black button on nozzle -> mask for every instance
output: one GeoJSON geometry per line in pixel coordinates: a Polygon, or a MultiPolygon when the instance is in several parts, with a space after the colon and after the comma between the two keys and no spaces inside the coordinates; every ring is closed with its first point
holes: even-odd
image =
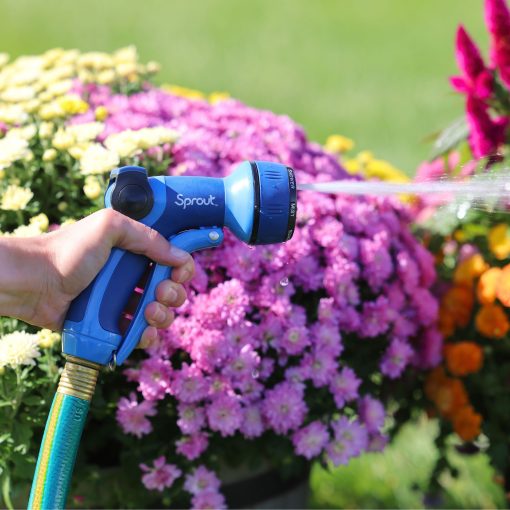
{"type": "Polygon", "coordinates": [[[154,201],[152,188],[150,186],[146,169],[139,167],[122,167],[112,175],[112,184],[113,188],[111,196],[111,202],[112,208],[133,219],[139,220],[148,215],[152,209],[154,201]]]}

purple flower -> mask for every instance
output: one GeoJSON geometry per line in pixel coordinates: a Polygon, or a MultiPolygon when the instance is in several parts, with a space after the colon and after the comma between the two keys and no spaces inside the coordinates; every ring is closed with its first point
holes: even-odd
{"type": "Polygon", "coordinates": [[[341,369],[341,371],[333,377],[330,383],[329,388],[332,394],[338,409],[344,407],[345,403],[354,400],[358,397],[358,389],[361,383],[361,381],[356,375],[354,371],[346,366],[341,369]]]}
{"type": "Polygon", "coordinates": [[[248,438],[255,438],[260,436],[264,431],[264,424],[262,418],[262,414],[259,405],[252,405],[243,409],[243,420],[241,425],[240,430],[243,435],[248,438]]]}
{"type": "Polygon", "coordinates": [[[320,454],[328,442],[329,440],[329,434],[325,425],[318,421],[314,421],[305,427],[297,431],[293,435],[292,440],[296,453],[310,460],[320,454]]]}
{"type": "Polygon", "coordinates": [[[164,455],[154,460],[153,467],[149,467],[145,464],[140,464],[140,469],[145,473],[142,477],[142,481],[146,488],[150,490],[157,490],[161,492],[166,488],[168,488],[172,486],[175,480],[181,476],[182,472],[178,467],[172,464],[167,464],[164,455]]]}
{"type": "Polygon", "coordinates": [[[305,327],[291,327],[286,331],[278,341],[278,347],[284,349],[288,355],[296,355],[301,354],[304,350],[310,343],[309,332],[305,327]]]}
{"type": "Polygon", "coordinates": [[[356,421],[351,421],[345,417],[341,417],[331,423],[334,434],[333,438],[326,448],[327,457],[332,461],[335,466],[347,464],[349,460],[353,457],[359,456],[366,448],[368,443],[368,436],[365,427],[360,424],[356,421]]]}
{"type": "Polygon", "coordinates": [[[289,431],[298,428],[302,423],[308,409],[304,399],[303,387],[298,384],[290,382],[281,382],[272,389],[267,391],[265,398],[262,404],[262,411],[264,416],[273,430],[280,434],[285,434],[289,431]]]}
{"type": "Polygon", "coordinates": [[[211,491],[205,492],[205,491],[193,496],[191,503],[193,510],[221,510],[227,508],[224,497],[222,494],[216,491],[211,491]]]}
{"type": "Polygon", "coordinates": [[[242,421],[242,412],[240,404],[237,398],[231,395],[220,395],[213,399],[207,408],[207,416],[209,425],[212,430],[217,431],[224,437],[233,435],[240,426],[242,421]]]}
{"type": "Polygon", "coordinates": [[[398,378],[408,364],[414,352],[410,345],[406,342],[398,339],[394,339],[384,354],[381,364],[381,372],[392,379],[398,378]]]}
{"type": "Polygon", "coordinates": [[[385,410],[383,404],[378,400],[369,396],[365,396],[358,401],[358,410],[361,421],[363,422],[368,432],[379,432],[382,427],[383,427],[385,419],[385,410]]]}
{"type": "Polygon", "coordinates": [[[171,386],[171,393],[179,400],[186,403],[194,403],[200,401],[207,395],[209,388],[208,382],[204,377],[202,372],[196,365],[191,365],[183,364],[180,370],[176,370],[174,373],[174,379],[171,386]]]}
{"type": "Polygon", "coordinates": [[[116,416],[117,420],[125,433],[132,434],[138,437],[150,433],[152,430],[152,426],[147,417],[156,415],[155,402],[145,400],[138,404],[135,394],[131,393],[128,398],[122,396],[119,401],[116,416]]]}
{"type": "Polygon", "coordinates": [[[202,433],[198,433],[190,436],[183,437],[176,442],[176,451],[187,458],[189,460],[195,460],[207,449],[208,445],[208,439],[206,435],[202,433]]]}
{"type": "Polygon", "coordinates": [[[154,358],[149,358],[142,363],[138,376],[138,380],[139,384],[138,388],[146,400],[161,400],[169,390],[172,370],[170,363],[166,360],[154,358]]]}
{"type": "Polygon", "coordinates": [[[379,296],[374,302],[365,302],[363,306],[363,316],[360,331],[361,336],[371,338],[381,335],[387,331],[390,325],[389,318],[389,306],[387,298],[383,296],[379,296]]]}

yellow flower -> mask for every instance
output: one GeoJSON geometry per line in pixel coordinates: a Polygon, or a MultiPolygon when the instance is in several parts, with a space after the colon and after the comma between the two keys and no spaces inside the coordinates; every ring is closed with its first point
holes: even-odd
{"type": "Polygon", "coordinates": [[[102,174],[110,171],[119,164],[119,157],[116,152],[111,151],[99,144],[91,144],[85,151],[80,160],[81,173],[86,175],[91,174],[102,174]]]}
{"type": "Polygon", "coordinates": [[[171,94],[189,99],[196,100],[201,100],[205,99],[205,95],[201,92],[196,90],[191,89],[175,85],[163,85],[161,88],[166,91],[170,92],[171,94]]]}
{"type": "Polygon", "coordinates": [[[378,179],[383,181],[398,182],[404,183],[405,182],[409,182],[409,177],[401,171],[396,168],[384,160],[370,159],[362,172],[365,177],[378,179]]]}
{"type": "Polygon", "coordinates": [[[51,148],[50,149],[46,149],[43,154],[42,159],[45,162],[50,162],[56,159],[57,155],[57,151],[55,149],[51,148]]]}
{"type": "Polygon", "coordinates": [[[67,130],[63,129],[59,129],[53,138],[52,143],[53,147],[60,150],[64,150],[68,149],[75,144],[75,139],[72,133],[67,130]]]}
{"type": "Polygon", "coordinates": [[[90,142],[84,142],[74,145],[68,149],[69,154],[75,159],[80,159],[91,144],[90,142]]]}
{"type": "Polygon", "coordinates": [[[103,121],[107,118],[108,114],[108,110],[104,106],[100,106],[95,109],[95,119],[98,121],[103,121]]]}
{"type": "Polygon", "coordinates": [[[67,80],[62,80],[54,82],[48,85],[46,90],[47,94],[51,95],[51,97],[56,97],[61,96],[67,93],[72,87],[72,80],[66,79],[67,80]]]}
{"type": "Polygon", "coordinates": [[[484,273],[489,267],[481,254],[475,254],[470,257],[462,261],[455,269],[453,277],[453,281],[458,285],[462,285],[469,288],[473,287],[474,280],[484,273]]]}
{"type": "Polygon", "coordinates": [[[57,343],[59,343],[61,339],[61,335],[48,329],[41,329],[37,334],[39,347],[44,348],[50,348],[57,343]]]}
{"type": "Polygon", "coordinates": [[[357,159],[351,159],[344,162],[343,163],[344,168],[350,173],[352,174],[359,173],[361,169],[360,165],[357,159]]]}
{"type": "Polygon", "coordinates": [[[14,105],[0,104],[0,122],[3,122],[7,124],[21,124],[25,123],[28,117],[27,112],[23,108],[18,105],[14,105]]]}
{"type": "Polygon", "coordinates": [[[94,200],[98,198],[102,193],[102,189],[100,181],[94,176],[90,175],[91,176],[87,176],[83,190],[85,194],[90,200],[94,200]]]}
{"type": "Polygon", "coordinates": [[[65,202],[61,202],[57,205],[57,209],[61,212],[65,212],[67,210],[68,206],[69,205],[65,202]]]}
{"type": "Polygon", "coordinates": [[[89,52],[85,53],[78,57],[77,64],[78,68],[89,68],[95,70],[100,70],[110,68],[114,65],[114,61],[111,55],[107,53],[99,52],[89,52]]]}
{"type": "Polygon", "coordinates": [[[152,74],[157,74],[161,69],[161,65],[157,62],[153,61],[149,61],[146,66],[146,69],[147,73],[152,74]]]}
{"type": "Polygon", "coordinates": [[[45,121],[51,120],[57,118],[65,116],[65,113],[61,105],[57,101],[52,101],[52,102],[42,105],[38,112],[41,119],[45,121]]]}
{"type": "Polygon", "coordinates": [[[352,150],[354,146],[354,142],[350,139],[341,135],[336,134],[328,137],[324,146],[327,151],[334,153],[343,153],[352,150]]]}
{"type": "Polygon", "coordinates": [[[0,208],[4,210],[24,210],[28,203],[33,197],[33,193],[30,189],[17,186],[18,185],[9,185],[4,193],[3,193],[0,205],[0,208]]]}
{"type": "Polygon", "coordinates": [[[76,222],[76,220],[71,218],[68,219],[61,223],[61,227],[63,227],[77,223],[76,222]]]}
{"type": "Polygon", "coordinates": [[[41,122],[40,126],[39,127],[39,137],[43,139],[45,139],[50,138],[54,131],[54,124],[50,122],[41,122]]]}
{"type": "Polygon", "coordinates": [[[211,92],[213,93],[209,94],[209,99],[208,97],[210,103],[213,104],[219,103],[219,102],[227,100],[231,97],[229,93],[225,92],[211,92]]]}
{"type": "Polygon", "coordinates": [[[112,69],[107,69],[98,73],[96,78],[97,82],[98,83],[102,85],[108,85],[114,82],[115,80],[115,73],[112,69]]]}
{"type": "Polygon", "coordinates": [[[25,126],[17,128],[12,128],[6,133],[6,138],[16,138],[23,139],[28,141],[34,137],[37,131],[35,124],[30,124],[25,126]]]}
{"type": "Polygon", "coordinates": [[[488,241],[490,250],[498,260],[502,260],[507,258],[510,254],[510,234],[509,229],[506,223],[501,223],[491,228],[488,234],[488,241]]]}
{"type": "Polygon", "coordinates": [[[49,220],[45,213],[41,213],[36,216],[32,217],[29,222],[30,225],[35,225],[39,228],[41,232],[46,232],[49,226],[49,220]]]}
{"type": "Polygon", "coordinates": [[[81,114],[87,112],[89,108],[89,105],[79,97],[74,95],[68,95],[58,99],[58,104],[66,114],[72,115],[81,114]]]}

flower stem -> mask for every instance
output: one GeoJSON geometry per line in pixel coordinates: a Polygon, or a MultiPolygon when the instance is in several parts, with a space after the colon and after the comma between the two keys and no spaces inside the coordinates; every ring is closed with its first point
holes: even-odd
{"type": "Polygon", "coordinates": [[[9,510],[13,510],[14,508],[10,495],[10,474],[7,470],[3,477],[2,484],[2,497],[6,506],[9,510]]]}

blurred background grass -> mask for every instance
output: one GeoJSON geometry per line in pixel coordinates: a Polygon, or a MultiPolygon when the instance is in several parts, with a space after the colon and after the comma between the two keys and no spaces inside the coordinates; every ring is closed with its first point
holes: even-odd
{"type": "MultiPolygon", "coordinates": [[[[454,37],[457,24],[463,22],[486,51],[487,39],[483,25],[482,0],[137,0],[0,0],[0,49],[14,56],[38,53],[54,47],[110,51],[126,45],[136,44],[143,61],[155,60],[163,64],[159,80],[206,91],[225,91],[253,106],[288,114],[304,126],[311,138],[322,143],[330,133],[341,133],[356,140],[358,148],[369,149],[411,174],[431,149],[424,139],[463,113],[462,101],[450,91],[447,77],[456,72],[454,57],[454,37]]],[[[405,428],[396,441],[383,455],[370,454],[330,473],[316,466],[312,478],[312,503],[315,507],[380,508],[418,508],[424,506],[423,498],[436,454],[433,444],[435,429],[433,422],[420,422],[405,428]]],[[[493,474],[483,454],[463,459],[451,451],[460,473],[457,479],[443,478],[444,495],[440,502],[427,502],[440,506],[474,508],[505,507],[502,489],[493,482],[493,474]]]]}
{"type": "Polygon", "coordinates": [[[483,27],[482,0],[147,0],[44,0],[0,0],[0,50],[16,55],[39,52],[55,47],[110,51],[124,45],[136,44],[143,60],[157,60],[163,65],[160,80],[207,91],[224,90],[254,106],[288,114],[304,126],[313,139],[323,142],[328,134],[338,132],[354,138],[360,148],[370,149],[410,174],[429,153],[430,148],[424,141],[425,136],[443,127],[462,112],[462,101],[451,92],[447,79],[455,70],[453,41],[457,23],[463,22],[485,49],[487,40],[483,27]]]}

